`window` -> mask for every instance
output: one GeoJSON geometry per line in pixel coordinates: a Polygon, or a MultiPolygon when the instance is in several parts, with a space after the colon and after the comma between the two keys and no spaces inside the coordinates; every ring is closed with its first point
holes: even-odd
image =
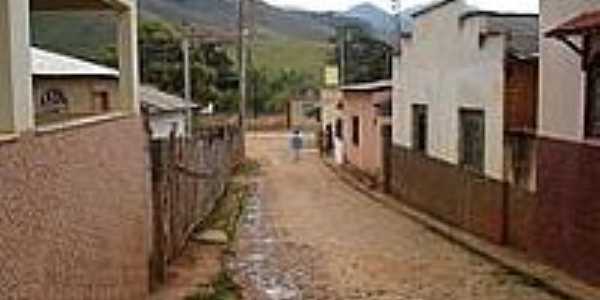
{"type": "Polygon", "coordinates": [[[344,138],[343,131],[343,122],[341,118],[337,118],[339,119],[336,119],[335,128],[335,137],[341,140],[345,139],[344,138]]]}
{"type": "Polygon", "coordinates": [[[427,142],[428,120],[428,109],[427,105],[416,104],[412,106],[413,128],[412,144],[414,150],[420,152],[426,152],[427,148],[427,142]]]}
{"type": "Polygon", "coordinates": [[[596,57],[593,61],[588,70],[588,86],[586,106],[586,136],[591,137],[600,138],[600,57],[596,57]]]}
{"type": "Polygon", "coordinates": [[[92,110],[96,112],[98,111],[103,112],[107,112],[111,110],[111,105],[110,100],[109,93],[105,91],[100,91],[102,92],[94,92],[93,95],[93,102],[92,106],[93,106],[92,110]]]}
{"type": "Polygon", "coordinates": [[[353,116],[352,121],[352,141],[355,146],[358,146],[360,143],[360,118],[357,116],[353,116]]]}
{"type": "Polygon", "coordinates": [[[459,111],[460,117],[460,134],[459,138],[460,164],[465,167],[480,172],[484,172],[485,142],[485,123],[484,112],[481,110],[471,110],[463,109],[459,111]]]}
{"type": "Polygon", "coordinates": [[[39,102],[39,109],[38,113],[63,113],[67,111],[68,107],[68,99],[60,89],[49,89],[40,97],[39,102]]]}

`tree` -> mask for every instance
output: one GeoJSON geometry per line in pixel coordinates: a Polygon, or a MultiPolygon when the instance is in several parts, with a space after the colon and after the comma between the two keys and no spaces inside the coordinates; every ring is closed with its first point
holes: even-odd
{"type": "MultiPolygon", "coordinates": [[[[166,92],[183,96],[184,91],[183,53],[181,46],[183,35],[179,29],[166,23],[157,21],[141,21],[139,28],[139,42],[141,77],[142,84],[153,85],[166,92]]],[[[238,101],[236,92],[238,75],[234,69],[234,64],[226,49],[215,44],[203,44],[198,46],[192,47],[190,51],[193,101],[202,105],[212,102],[216,104],[219,111],[228,111],[238,108],[233,102],[238,101]]],[[[104,62],[111,65],[117,65],[116,52],[114,46],[106,47],[104,58],[104,62]]]]}
{"type": "Polygon", "coordinates": [[[342,64],[342,54],[345,54],[343,73],[345,84],[352,83],[368,82],[391,78],[391,60],[393,49],[390,45],[375,38],[358,26],[344,26],[337,28],[335,39],[336,45],[333,53],[330,54],[330,62],[334,62],[341,66],[342,64]]]}

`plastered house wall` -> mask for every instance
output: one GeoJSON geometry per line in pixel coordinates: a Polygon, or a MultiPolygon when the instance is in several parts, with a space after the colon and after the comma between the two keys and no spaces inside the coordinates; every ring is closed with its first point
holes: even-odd
{"type": "Polygon", "coordinates": [[[427,155],[456,165],[459,160],[459,112],[460,108],[483,109],[485,114],[485,175],[501,181],[503,174],[503,118],[504,62],[505,40],[502,36],[488,37],[480,47],[480,31],[486,26],[484,17],[472,17],[461,23],[459,17],[469,9],[463,1],[457,1],[439,8],[417,18],[412,38],[403,40],[403,56],[399,64],[399,73],[395,77],[393,112],[393,144],[408,148],[412,148],[412,105],[417,104],[428,104],[428,146],[427,155]]]}

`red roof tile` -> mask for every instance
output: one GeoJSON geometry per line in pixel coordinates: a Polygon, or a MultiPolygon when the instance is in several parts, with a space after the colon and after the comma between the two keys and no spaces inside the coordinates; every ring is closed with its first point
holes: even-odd
{"type": "Polygon", "coordinates": [[[595,11],[586,12],[579,15],[575,17],[553,29],[546,34],[548,36],[575,35],[579,35],[591,33],[596,31],[600,31],[600,10],[595,11]]]}

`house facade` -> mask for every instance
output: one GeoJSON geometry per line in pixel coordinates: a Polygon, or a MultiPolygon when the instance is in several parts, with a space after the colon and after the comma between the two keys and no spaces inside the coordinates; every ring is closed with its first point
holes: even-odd
{"type": "Polygon", "coordinates": [[[506,156],[512,151],[506,151],[507,132],[534,130],[536,125],[537,89],[538,15],[502,13],[476,10],[461,0],[437,1],[414,13],[414,27],[412,33],[405,35],[402,42],[402,56],[394,74],[393,117],[393,148],[391,152],[391,190],[413,205],[448,222],[497,242],[507,240],[507,226],[504,212],[507,207],[503,185],[508,181],[509,168],[505,166],[506,156]]]}
{"type": "MultiPolygon", "coordinates": [[[[0,277],[0,299],[148,299],[148,261],[150,250],[150,198],[147,147],[147,136],[139,113],[137,59],[137,21],[136,2],[132,0],[31,0],[0,0],[0,162],[0,260],[3,265],[0,277]],[[119,62],[118,96],[109,111],[66,119],[60,118],[38,125],[36,101],[40,99],[34,86],[33,59],[30,42],[30,15],[36,11],[51,11],[69,12],[76,10],[96,11],[115,16],[118,33],[117,45],[119,62]]],[[[42,97],[45,103],[64,103],[57,93],[50,93],[48,97],[42,97]]],[[[63,109],[59,104],[54,109],[63,109]]]]}
{"type": "Polygon", "coordinates": [[[319,121],[314,112],[318,109],[319,99],[319,90],[306,89],[297,93],[289,99],[287,110],[288,128],[314,131],[319,129],[319,121]]]}
{"type": "Polygon", "coordinates": [[[343,116],[341,109],[343,105],[343,96],[341,91],[336,87],[321,89],[321,98],[320,102],[321,112],[321,120],[323,136],[324,148],[326,155],[333,158],[339,164],[343,163],[344,158],[342,132],[343,130],[341,125],[343,116]]]}
{"type": "Polygon", "coordinates": [[[188,135],[190,128],[188,128],[192,110],[199,108],[194,103],[190,103],[176,96],[165,93],[151,86],[143,86],[140,90],[141,94],[140,99],[142,106],[147,114],[151,134],[153,139],[168,139],[173,132],[176,137],[183,137],[188,135]]]}
{"type": "Polygon", "coordinates": [[[351,85],[341,87],[343,98],[343,114],[345,145],[344,147],[345,151],[346,162],[357,171],[371,178],[377,184],[381,183],[383,179],[383,151],[384,145],[382,132],[386,126],[391,129],[391,90],[392,86],[390,80],[376,82],[351,85]]]}
{"type": "Polygon", "coordinates": [[[529,250],[544,260],[596,285],[600,285],[600,262],[597,253],[600,249],[600,239],[598,235],[600,211],[597,204],[600,178],[600,150],[598,140],[600,136],[600,97],[598,91],[600,63],[600,38],[598,34],[600,27],[600,2],[579,0],[566,1],[554,0],[542,0],[541,5],[541,25],[540,91],[538,147],[537,164],[538,202],[531,227],[532,235],[537,236],[529,250]]]}
{"type": "Polygon", "coordinates": [[[36,122],[37,126],[56,120],[56,116],[61,115],[71,118],[96,115],[110,112],[119,102],[119,74],[117,70],[56,53],[33,47],[31,50],[33,82],[32,92],[33,96],[36,122]]]}

